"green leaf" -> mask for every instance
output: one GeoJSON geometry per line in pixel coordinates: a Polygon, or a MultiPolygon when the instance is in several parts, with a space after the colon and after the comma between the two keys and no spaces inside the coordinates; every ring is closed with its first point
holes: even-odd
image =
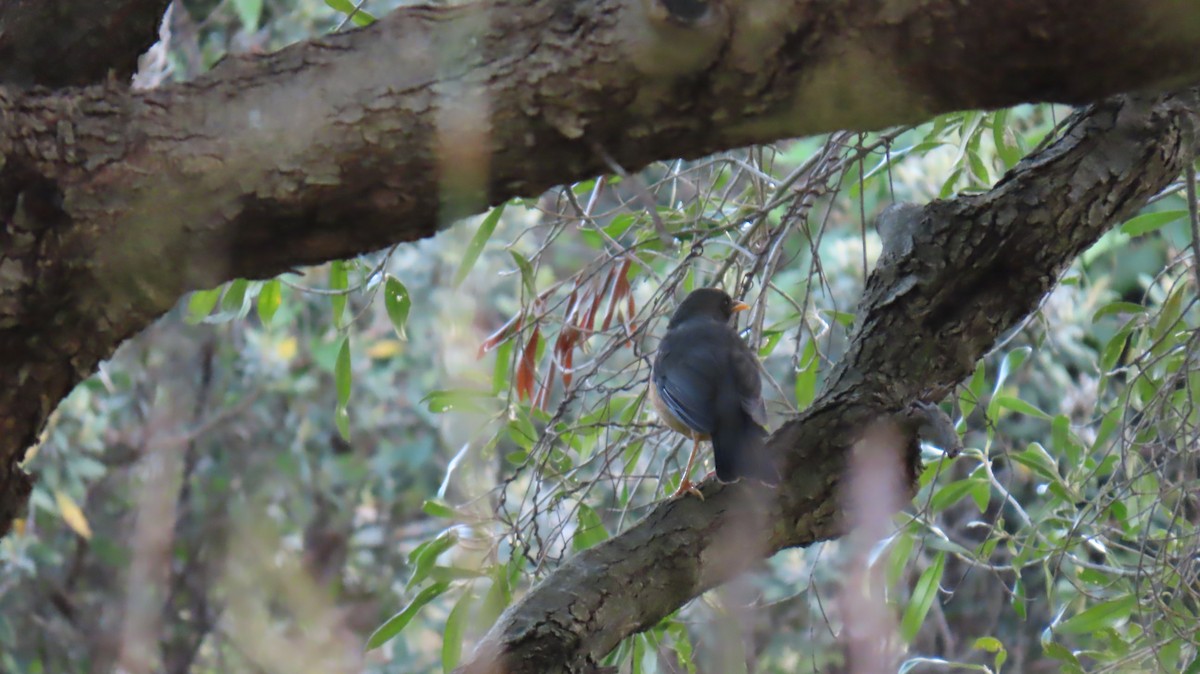
{"type": "MultiPolygon", "coordinates": [[[[348,272],[344,261],[338,260],[331,263],[329,278],[330,289],[334,291],[345,291],[348,287],[348,272]]],[[[341,326],[344,312],[347,302],[347,296],[345,292],[335,292],[331,297],[331,301],[333,313],[333,320],[336,325],[341,326]]]]}
{"type": "Polygon", "coordinates": [[[982,399],[984,391],[984,386],[986,382],[986,367],[984,361],[980,360],[968,384],[963,392],[959,397],[959,406],[961,411],[961,415],[963,420],[967,419],[982,399]]]}
{"type": "Polygon", "coordinates": [[[1134,324],[1138,319],[1136,317],[1131,319],[1111,337],[1102,350],[1100,360],[1100,368],[1102,373],[1109,373],[1114,369],[1125,350],[1129,336],[1134,328],[1134,324]]]}
{"type": "Polygon", "coordinates": [[[511,586],[508,579],[508,565],[501,564],[494,567],[490,575],[492,582],[482,602],[476,617],[475,624],[478,628],[486,630],[491,627],[499,616],[512,602],[511,586]]]}
{"type": "Polygon", "coordinates": [[[853,327],[855,316],[853,313],[844,312],[835,310],[822,310],[822,313],[824,313],[847,329],[853,327]]]}
{"type": "Polygon", "coordinates": [[[573,546],[576,551],[581,551],[589,548],[607,539],[609,535],[597,513],[590,507],[585,504],[581,504],[578,511],[578,526],[573,537],[573,546]]]}
{"type": "Polygon", "coordinates": [[[492,378],[492,391],[493,397],[508,389],[510,370],[514,345],[513,340],[506,340],[499,345],[494,351],[494,364],[492,378]]]}
{"type": "Polygon", "coordinates": [[[385,308],[395,330],[400,339],[406,339],[405,328],[411,306],[411,297],[405,285],[397,279],[388,274],[384,288],[384,298],[385,308]]]}
{"type": "Polygon", "coordinates": [[[425,588],[403,609],[386,621],[369,636],[365,649],[371,650],[382,645],[399,634],[415,616],[420,609],[449,588],[449,583],[439,583],[425,588]]]}
{"type": "Polygon", "coordinates": [[[1071,673],[1084,671],[1081,663],[1074,654],[1061,645],[1053,642],[1043,643],[1043,649],[1046,654],[1052,658],[1062,661],[1066,665],[1059,671],[1071,673]]]}
{"type": "Polygon", "coordinates": [[[519,268],[526,295],[531,298],[537,296],[535,285],[535,272],[530,262],[522,255],[516,251],[510,249],[509,251],[512,258],[519,268]]]}
{"type": "Polygon", "coordinates": [[[453,281],[453,286],[457,288],[469,273],[475,264],[484,247],[490,238],[505,208],[505,204],[501,204],[490,211],[484,218],[467,247],[453,281]]]}
{"type": "Polygon", "coordinates": [[[1006,353],[1001,363],[995,384],[993,390],[993,394],[998,393],[1009,376],[1022,365],[1031,353],[1031,348],[1026,346],[1018,348],[1006,353]]]}
{"type": "Polygon", "coordinates": [[[1007,125],[1008,110],[1001,110],[993,115],[992,123],[993,141],[998,155],[1004,164],[1006,168],[1010,168],[1020,161],[1021,155],[1020,147],[1010,140],[1007,125]]]}
{"type": "Polygon", "coordinates": [[[897,535],[889,555],[887,574],[887,587],[893,587],[897,583],[907,567],[915,544],[915,539],[910,533],[902,532],[897,535]]]}
{"type": "Polygon", "coordinates": [[[351,440],[349,425],[349,419],[348,410],[344,407],[339,406],[335,411],[335,425],[342,439],[348,442],[351,440]]]}
{"type": "Polygon", "coordinates": [[[221,302],[221,309],[223,313],[236,314],[241,314],[246,303],[246,294],[249,283],[246,279],[237,279],[228,284],[221,302]]]}
{"type": "Polygon", "coordinates": [[[517,412],[514,419],[507,426],[507,432],[510,439],[526,451],[531,450],[538,437],[538,433],[536,428],[526,413],[522,410],[517,412]]]}
{"type": "Polygon", "coordinates": [[[1034,442],[1029,444],[1025,450],[1009,454],[1013,460],[1029,468],[1044,478],[1054,481],[1060,481],[1060,477],[1056,460],[1050,455],[1040,443],[1034,442]]]}
{"type": "Polygon", "coordinates": [[[764,330],[762,335],[763,339],[763,343],[759,350],[759,354],[760,358],[764,358],[772,354],[785,332],[781,330],[764,330]]]}
{"type": "Polygon", "coordinates": [[[436,499],[426,499],[422,506],[422,511],[431,516],[435,517],[452,519],[456,517],[456,513],[454,509],[443,501],[436,499]]]}
{"type": "Polygon", "coordinates": [[[977,638],[973,645],[974,648],[984,650],[990,653],[995,653],[1003,649],[1002,643],[998,640],[992,637],[984,637],[977,638]]]}
{"type": "Polygon", "coordinates": [[[447,529],[432,541],[428,541],[420,545],[410,553],[409,560],[413,567],[413,572],[409,580],[406,584],[406,589],[410,589],[425,579],[434,567],[439,556],[454,545],[457,541],[457,535],[454,529],[447,529]]]}
{"type": "Polygon", "coordinates": [[[197,324],[203,321],[212,312],[222,295],[222,286],[208,290],[198,291],[193,292],[190,296],[187,311],[187,322],[190,324],[197,324]]]}
{"type": "Polygon", "coordinates": [[[364,26],[372,24],[376,19],[373,15],[361,9],[355,12],[355,5],[348,0],[325,0],[326,5],[346,15],[352,15],[352,22],[359,26],[364,26]]]}
{"type": "Polygon", "coordinates": [[[282,301],[281,282],[277,279],[272,279],[263,284],[257,298],[257,312],[261,322],[265,325],[270,323],[273,317],[281,305],[282,301]]]}
{"type": "Polygon", "coordinates": [[[1066,634],[1086,634],[1094,632],[1102,628],[1114,627],[1127,621],[1131,616],[1133,611],[1137,604],[1137,597],[1131,594],[1095,605],[1059,624],[1055,627],[1055,631],[1066,634]]]}
{"type": "MultiPolygon", "coordinates": [[[[1190,285],[1186,283],[1178,283],[1161,307],[1159,316],[1152,331],[1152,339],[1157,342],[1162,339],[1168,330],[1174,330],[1182,314],[1182,304],[1184,296],[1190,291],[1190,285]]],[[[1158,352],[1158,346],[1155,351],[1158,352]]]]}
{"type": "Polygon", "coordinates": [[[263,0],[233,0],[233,6],[246,33],[252,33],[258,30],[263,4],[263,0]]]}
{"type": "Polygon", "coordinates": [[[912,596],[901,620],[900,630],[902,638],[907,642],[911,642],[915,637],[924,621],[927,614],[937,596],[940,581],[944,572],[945,556],[944,552],[938,552],[933,564],[922,573],[914,588],[912,596]]]}
{"type": "Polygon", "coordinates": [[[991,496],[991,489],[990,485],[986,479],[979,478],[974,480],[974,485],[970,492],[970,496],[975,503],[980,513],[986,512],[991,496]]]}
{"type": "Polygon", "coordinates": [[[449,674],[460,661],[466,618],[475,599],[474,593],[468,589],[463,594],[453,608],[448,616],[443,634],[441,657],[444,674],[449,674]]]}
{"type": "Polygon", "coordinates": [[[810,339],[805,346],[799,362],[799,369],[796,374],[795,391],[797,409],[803,409],[810,405],[816,394],[818,368],[819,360],[815,341],[810,339]]]}
{"type": "Polygon", "coordinates": [[[1030,403],[1014,396],[1000,395],[995,398],[995,403],[1000,407],[1025,415],[1046,420],[1050,420],[1051,416],[1030,403]]]}
{"type": "Polygon", "coordinates": [[[483,401],[495,402],[495,396],[491,392],[465,389],[454,389],[450,390],[435,390],[426,395],[420,402],[426,403],[429,410],[435,413],[441,413],[453,410],[477,412],[484,413],[495,406],[484,405],[483,401]]]}
{"type": "Polygon", "coordinates": [[[344,408],[349,401],[352,383],[350,341],[349,336],[343,338],[340,346],[335,364],[334,375],[338,406],[344,408]]]}
{"type": "Polygon", "coordinates": [[[1011,600],[1014,611],[1021,620],[1027,620],[1026,598],[1024,587],[1018,578],[1014,583],[1011,595],[1011,600]]]}
{"type": "Polygon", "coordinates": [[[1147,310],[1143,305],[1131,302],[1119,301],[1115,301],[1105,305],[1096,311],[1092,318],[1092,322],[1094,323],[1107,316],[1125,313],[1134,314],[1139,314],[1143,313],[1147,310]]]}
{"type": "Polygon", "coordinates": [[[1140,236],[1157,230],[1165,226],[1188,216],[1188,210],[1172,210],[1156,212],[1145,213],[1130,219],[1121,226],[1120,231],[1125,234],[1132,237],[1140,236]]]}
{"type": "Polygon", "coordinates": [[[935,513],[940,512],[957,503],[973,491],[978,480],[973,477],[948,483],[935,491],[930,501],[930,510],[935,513]]]}

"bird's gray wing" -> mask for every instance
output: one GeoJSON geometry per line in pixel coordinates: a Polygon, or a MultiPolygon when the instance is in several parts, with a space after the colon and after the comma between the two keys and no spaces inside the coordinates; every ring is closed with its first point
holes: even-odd
{"type": "Polygon", "coordinates": [[[732,376],[743,410],[750,416],[753,421],[763,428],[767,428],[767,418],[764,400],[761,393],[761,379],[757,360],[754,353],[746,344],[739,339],[731,350],[732,356],[732,376]]]}
{"type": "Polygon", "coordinates": [[[705,434],[712,434],[716,420],[713,349],[709,345],[691,344],[687,349],[679,348],[686,340],[686,334],[671,336],[661,342],[652,377],[660,398],[674,416],[693,430],[705,434]]]}

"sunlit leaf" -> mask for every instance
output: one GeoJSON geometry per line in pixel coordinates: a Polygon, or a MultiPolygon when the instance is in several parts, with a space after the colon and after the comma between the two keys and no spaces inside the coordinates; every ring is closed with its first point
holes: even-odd
{"type": "Polygon", "coordinates": [[[1171,210],[1165,211],[1145,213],[1134,217],[1122,224],[1120,231],[1128,236],[1140,236],[1157,230],[1167,225],[1188,217],[1188,210],[1171,210]]]}
{"type": "Polygon", "coordinates": [[[1047,420],[1051,419],[1050,415],[1028,402],[1014,396],[1001,395],[995,397],[995,404],[1001,407],[1018,413],[1037,418],[1047,420]]]}
{"type": "Polygon", "coordinates": [[[525,292],[528,297],[533,297],[537,296],[535,284],[535,272],[530,262],[522,255],[516,251],[510,249],[509,251],[512,258],[519,268],[525,292]]]}
{"type": "Polygon", "coordinates": [[[406,585],[406,589],[412,588],[427,578],[434,567],[439,556],[457,543],[458,537],[453,528],[444,531],[437,537],[420,545],[409,554],[409,561],[413,566],[413,571],[406,585]]]}
{"type": "Polygon", "coordinates": [[[92,539],[92,531],[89,523],[82,509],[70,495],[61,490],[55,490],[55,499],[60,515],[66,524],[76,533],[85,539],[92,539]]]}
{"type": "Polygon", "coordinates": [[[240,315],[246,303],[246,296],[249,283],[246,279],[236,279],[228,284],[221,302],[221,309],[222,313],[240,315]]]}
{"type": "Polygon", "coordinates": [[[232,0],[233,6],[246,33],[255,33],[258,29],[263,6],[263,0],[232,0]]]}
{"type": "Polygon", "coordinates": [[[342,339],[335,362],[334,375],[338,406],[344,407],[348,402],[350,397],[352,384],[351,361],[350,340],[348,336],[342,339]]]}
{"type": "Polygon", "coordinates": [[[455,518],[456,514],[455,510],[443,501],[436,499],[426,499],[422,506],[422,511],[431,516],[442,518],[455,518]]]}
{"type": "Polygon", "coordinates": [[[979,481],[973,477],[949,483],[937,489],[933,494],[930,501],[930,510],[935,513],[940,512],[959,502],[963,498],[970,494],[979,481]]]}
{"type": "Polygon", "coordinates": [[[436,390],[429,393],[421,400],[431,412],[440,413],[451,411],[488,412],[493,406],[484,404],[485,401],[494,402],[496,397],[491,392],[485,391],[465,389],[453,389],[449,390],[436,390]]]}
{"type": "Polygon", "coordinates": [[[349,443],[351,437],[349,427],[349,413],[347,408],[343,406],[336,407],[334,418],[336,427],[341,438],[349,443]]]}
{"type": "Polygon", "coordinates": [[[257,310],[259,318],[263,324],[269,324],[282,303],[281,282],[277,279],[272,279],[263,284],[257,298],[257,310]]]}
{"type": "Polygon", "coordinates": [[[381,360],[393,358],[402,352],[404,348],[403,343],[395,339],[383,339],[373,343],[367,348],[366,353],[369,358],[376,360],[381,360]]]}
{"type": "Polygon", "coordinates": [[[210,315],[212,311],[216,306],[222,295],[222,287],[212,289],[194,292],[190,295],[187,310],[187,322],[191,324],[196,324],[201,322],[205,318],[210,315]]]}
{"type": "MultiPolygon", "coordinates": [[[[335,291],[345,291],[348,287],[348,270],[344,261],[336,260],[331,263],[329,273],[329,289],[335,291]]],[[[333,320],[336,325],[341,327],[347,302],[347,296],[345,292],[336,292],[330,296],[332,308],[333,320]]]]}
{"type": "Polygon", "coordinates": [[[1040,443],[1033,442],[1020,452],[1015,452],[1010,455],[1013,460],[1031,469],[1043,478],[1056,481],[1060,479],[1057,463],[1054,458],[1050,455],[1040,443]]]}
{"type": "Polygon", "coordinates": [[[425,588],[403,609],[386,621],[369,636],[366,645],[366,649],[371,650],[382,645],[398,635],[412,620],[420,609],[449,588],[449,583],[438,583],[425,588]]]}
{"type": "Polygon", "coordinates": [[[376,19],[373,15],[360,8],[356,8],[355,4],[349,0],[325,0],[326,5],[342,13],[352,17],[352,22],[359,26],[364,26],[372,24],[376,19]]]}
{"type": "Polygon", "coordinates": [[[400,339],[407,339],[405,330],[411,306],[411,298],[408,290],[404,284],[396,278],[389,275],[386,279],[383,291],[385,308],[393,327],[400,339]]]}
{"type": "Polygon", "coordinates": [[[809,339],[804,348],[799,363],[799,368],[796,374],[795,393],[797,408],[802,409],[808,406],[815,397],[816,391],[819,359],[817,353],[815,340],[809,339]]]}
{"type": "Polygon", "coordinates": [[[901,620],[900,630],[901,636],[905,641],[912,642],[924,621],[926,616],[937,596],[940,581],[944,571],[945,557],[944,553],[939,552],[930,566],[922,573],[915,586],[912,595],[901,620]]]}
{"type": "Polygon", "coordinates": [[[459,661],[461,656],[466,621],[476,596],[468,588],[458,600],[448,616],[442,637],[441,660],[444,674],[450,674],[459,661]]]}
{"type": "Polygon", "coordinates": [[[1068,634],[1085,634],[1094,632],[1102,628],[1111,627],[1121,624],[1129,620],[1137,604],[1137,597],[1131,594],[1095,605],[1060,623],[1054,628],[1056,632],[1068,634]]]}
{"type": "Polygon", "coordinates": [[[573,546],[576,551],[584,550],[604,541],[610,536],[599,517],[593,509],[585,504],[580,504],[578,512],[578,528],[573,537],[573,546]]]}
{"type": "Polygon", "coordinates": [[[1115,301],[1105,305],[1099,309],[1093,314],[1092,321],[1094,323],[1106,316],[1125,313],[1130,314],[1138,314],[1143,313],[1147,310],[1143,305],[1131,302],[1119,301],[1115,301]]]}
{"type": "Polygon", "coordinates": [[[915,538],[909,532],[899,532],[893,542],[889,554],[887,572],[887,587],[895,586],[907,568],[915,545],[915,538]]]}
{"type": "Polygon", "coordinates": [[[462,260],[453,280],[453,286],[458,287],[470,272],[495,229],[505,208],[505,204],[501,204],[491,210],[483,219],[464,252],[462,260]]]}
{"type": "Polygon", "coordinates": [[[508,579],[508,565],[501,564],[494,567],[490,573],[491,583],[489,588],[481,603],[475,622],[476,627],[483,629],[490,628],[499,616],[512,602],[511,586],[508,579]]]}

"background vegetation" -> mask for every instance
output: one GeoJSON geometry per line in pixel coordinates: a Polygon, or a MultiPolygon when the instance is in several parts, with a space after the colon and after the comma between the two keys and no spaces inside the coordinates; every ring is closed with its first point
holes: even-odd
{"type": "MultiPolygon", "coordinates": [[[[28,521],[0,544],[0,670],[16,672],[102,672],[115,660],[142,657],[169,672],[448,672],[503,608],[563,558],[628,526],[676,487],[687,447],[648,412],[643,393],[655,342],[676,299],[694,287],[720,284],[753,303],[745,335],[763,358],[769,410],[776,420],[807,404],[845,345],[859,291],[881,245],[870,223],[892,201],[924,201],[984,188],[1049,135],[1070,110],[1028,106],[994,113],[964,112],[880,134],[836,134],[655,165],[634,176],[614,165],[612,175],[507,204],[427,241],[258,282],[239,281],[194,296],[123,349],[62,405],[27,464],[39,474],[28,521]]],[[[1022,329],[1006,337],[944,406],[958,423],[967,451],[952,461],[930,446],[918,496],[872,553],[872,582],[886,595],[907,671],[1200,671],[1195,627],[1200,594],[1197,477],[1196,259],[1183,180],[1085,254],[1022,329]]],[[[753,574],[709,594],[617,649],[610,662],[624,672],[827,672],[840,670],[842,544],[831,542],[778,555],[753,574]]],[[[169,15],[168,38],[147,56],[141,83],[190,78],[230,52],[263,51],[371,18],[346,1],[226,0],[177,3],[169,15]]]]}

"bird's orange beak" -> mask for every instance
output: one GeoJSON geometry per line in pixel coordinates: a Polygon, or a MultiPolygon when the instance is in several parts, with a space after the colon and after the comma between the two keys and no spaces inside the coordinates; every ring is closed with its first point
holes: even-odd
{"type": "Polygon", "coordinates": [[[733,306],[732,311],[735,313],[748,310],[752,307],[746,303],[740,302],[736,302],[733,306]]]}

